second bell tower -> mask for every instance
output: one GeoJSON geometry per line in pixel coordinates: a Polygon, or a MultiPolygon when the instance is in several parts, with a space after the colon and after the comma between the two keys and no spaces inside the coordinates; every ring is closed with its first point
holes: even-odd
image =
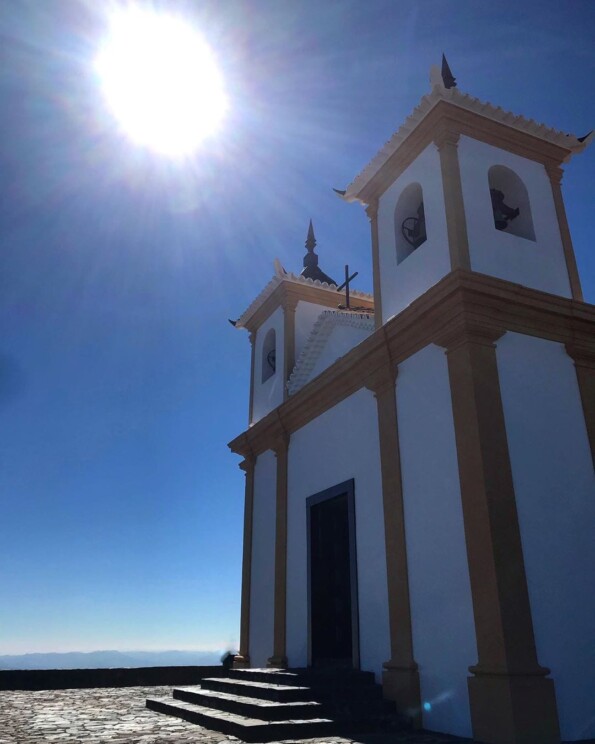
{"type": "Polygon", "coordinates": [[[405,308],[450,271],[459,268],[485,274],[567,298],[583,299],[560,187],[563,163],[586,146],[591,137],[577,138],[507,112],[460,92],[444,60],[442,71],[437,67],[431,68],[431,90],[397,132],[345,191],[343,199],[366,204],[372,225],[377,321],[379,325],[405,308]]]}

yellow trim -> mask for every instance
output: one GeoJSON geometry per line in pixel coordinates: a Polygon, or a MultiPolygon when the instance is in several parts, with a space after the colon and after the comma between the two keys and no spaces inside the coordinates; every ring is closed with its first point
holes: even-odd
{"type": "Polygon", "coordinates": [[[250,456],[243,460],[240,466],[245,472],[246,479],[245,490],[243,549],[240,636],[240,644],[239,653],[234,660],[234,668],[244,668],[250,666],[249,646],[250,642],[251,577],[252,569],[253,519],[254,485],[254,476],[255,458],[250,456]]]}
{"type": "Polygon", "coordinates": [[[500,744],[515,741],[559,742],[559,729],[553,681],[543,679],[550,671],[538,663],[505,423],[500,391],[495,342],[504,330],[489,330],[474,323],[463,323],[445,338],[451,394],[467,555],[475,623],[478,663],[469,669],[475,677],[468,681],[474,739],[500,744]],[[493,676],[501,678],[497,691],[493,684],[493,676]]]}
{"type": "Polygon", "coordinates": [[[558,166],[568,158],[569,152],[566,148],[500,122],[495,121],[441,99],[417,126],[398,149],[378,169],[358,192],[350,195],[367,205],[378,199],[396,179],[419,155],[430,144],[436,139],[436,133],[445,130],[475,139],[546,165],[558,166]]]}
{"type": "MultiPolygon", "coordinates": [[[[300,301],[308,302],[335,309],[341,303],[343,295],[328,288],[288,281],[281,281],[277,286],[245,323],[243,327],[251,331],[256,331],[271,314],[279,307],[288,302],[296,303],[300,301]]],[[[357,304],[370,309],[374,307],[373,301],[367,297],[357,296],[357,304]]]]}
{"type": "Polygon", "coordinates": [[[274,588],[274,612],[273,655],[267,660],[267,667],[283,668],[287,667],[286,646],[286,619],[287,565],[287,487],[289,435],[281,434],[277,439],[272,448],[277,459],[276,466],[277,474],[276,478],[275,543],[274,588]]]}
{"type": "Polygon", "coordinates": [[[253,419],[254,397],[255,369],[255,352],[256,332],[252,330],[249,334],[249,338],[251,346],[250,378],[249,407],[249,412],[248,421],[250,425],[253,419]]]}
{"type": "Polygon", "coordinates": [[[470,261],[466,219],[458,154],[458,148],[459,134],[444,129],[436,138],[435,142],[439,152],[440,160],[450,258],[452,270],[459,268],[470,270],[471,266],[470,261]]]}
{"type": "Polygon", "coordinates": [[[489,331],[496,329],[531,335],[565,344],[573,344],[591,352],[595,350],[595,306],[532,289],[493,277],[459,269],[452,272],[370,336],[229,444],[231,450],[242,455],[253,452],[257,455],[271,447],[280,434],[294,432],[361,388],[368,377],[385,364],[387,344],[392,361],[398,364],[446,333],[447,328],[456,330],[460,323],[472,323],[489,331]]]}
{"type": "Polygon", "coordinates": [[[572,296],[575,299],[582,301],[583,295],[568,223],[561,188],[561,181],[563,173],[562,168],[547,164],[546,168],[550,181],[563,248],[572,296]]]}
{"type": "Polygon", "coordinates": [[[380,328],[383,322],[382,311],[381,288],[380,266],[379,243],[378,218],[378,200],[375,200],[367,206],[366,212],[370,220],[371,232],[372,265],[373,269],[373,288],[375,315],[375,325],[376,329],[380,328]]]}
{"type": "Polygon", "coordinates": [[[283,299],[284,337],[283,377],[283,399],[286,400],[288,396],[287,383],[295,365],[295,316],[298,300],[294,295],[289,295],[283,299]]]}
{"type": "Polygon", "coordinates": [[[365,386],[375,394],[377,408],[382,485],[388,606],[391,657],[383,666],[383,697],[394,701],[400,711],[407,711],[415,727],[422,726],[421,709],[421,694],[418,667],[414,659],[405,531],[405,524],[395,385],[397,370],[389,357],[386,364],[365,381],[365,386]]]}
{"type": "Polygon", "coordinates": [[[589,440],[593,463],[595,468],[595,352],[592,348],[586,348],[576,344],[571,343],[566,345],[567,352],[574,361],[581,400],[587,432],[589,440]]]}

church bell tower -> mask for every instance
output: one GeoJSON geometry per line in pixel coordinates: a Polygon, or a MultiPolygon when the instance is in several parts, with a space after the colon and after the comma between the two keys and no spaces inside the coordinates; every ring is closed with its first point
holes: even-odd
{"type": "MultiPolygon", "coordinates": [[[[318,266],[313,228],[309,227],[302,275],[289,274],[277,262],[274,277],[234,325],[249,330],[252,344],[250,426],[229,444],[246,473],[241,639],[236,666],[306,667],[317,660],[314,643],[319,615],[313,608],[313,506],[348,494],[349,582],[342,582],[350,603],[351,653],[341,660],[354,668],[374,673],[387,699],[416,726],[492,744],[557,744],[595,737],[593,644],[595,540],[595,306],[584,302],[560,186],[564,164],[594,138],[566,134],[462,93],[445,59],[430,71],[430,89],[409,117],[340,196],[363,205],[370,220],[374,297],[352,292],[358,303],[343,305],[335,284],[318,266]]],[[[341,582],[328,582],[329,607],[339,595],[341,582]]]]}
{"type": "Polygon", "coordinates": [[[375,292],[378,325],[398,313],[452,270],[461,269],[481,273],[563,297],[583,299],[560,187],[562,164],[584,149],[594,135],[578,138],[512,114],[460,92],[444,57],[441,69],[433,66],[430,77],[431,89],[401,127],[342,194],[347,201],[358,201],[365,205],[372,223],[375,292]]]}
{"type": "MultiPolygon", "coordinates": [[[[263,290],[233,325],[239,329],[249,330],[252,351],[249,414],[249,425],[254,424],[284,402],[288,396],[287,384],[299,356],[320,313],[330,308],[335,310],[343,298],[337,291],[337,283],[319,267],[319,258],[315,251],[317,243],[313,225],[310,219],[305,244],[306,252],[303,258],[303,271],[298,275],[288,272],[276,260],[274,275],[263,290]]],[[[366,294],[356,291],[357,302],[364,308],[373,308],[372,298],[366,294]]]]}

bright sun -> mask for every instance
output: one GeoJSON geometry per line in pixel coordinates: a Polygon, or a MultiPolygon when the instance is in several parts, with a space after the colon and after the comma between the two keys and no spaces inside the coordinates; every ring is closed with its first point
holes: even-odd
{"type": "Polygon", "coordinates": [[[104,94],[113,113],[129,137],[137,143],[161,154],[176,157],[192,154],[205,138],[216,131],[227,109],[227,101],[221,76],[211,51],[199,33],[181,18],[128,8],[115,14],[111,19],[109,35],[100,50],[95,62],[104,94]]]}

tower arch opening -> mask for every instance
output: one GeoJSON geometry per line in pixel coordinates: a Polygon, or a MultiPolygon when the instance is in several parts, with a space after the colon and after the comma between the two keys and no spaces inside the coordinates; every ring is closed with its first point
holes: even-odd
{"type": "Polygon", "coordinates": [[[530,202],[527,189],[521,178],[510,168],[500,165],[493,165],[488,172],[488,180],[494,220],[494,227],[498,230],[530,240],[535,242],[535,235],[530,202]]]}
{"type": "Polygon", "coordinates": [[[401,263],[414,251],[425,242],[427,238],[422,186],[417,182],[409,184],[401,193],[395,208],[394,216],[395,238],[397,264],[401,263]]]}

